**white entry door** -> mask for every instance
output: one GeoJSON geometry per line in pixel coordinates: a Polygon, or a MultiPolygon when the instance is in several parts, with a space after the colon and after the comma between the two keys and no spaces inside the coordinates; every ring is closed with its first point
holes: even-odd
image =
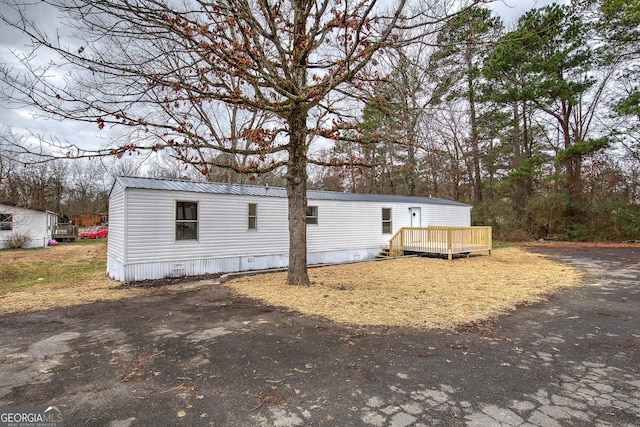
{"type": "Polygon", "coordinates": [[[412,228],[421,227],[421,208],[419,207],[411,207],[413,208],[409,208],[411,219],[411,226],[412,228]]]}

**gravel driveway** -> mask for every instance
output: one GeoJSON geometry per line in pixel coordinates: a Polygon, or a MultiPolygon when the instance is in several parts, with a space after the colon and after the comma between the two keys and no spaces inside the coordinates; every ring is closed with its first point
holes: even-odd
{"type": "Polygon", "coordinates": [[[66,426],[439,426],[639,426],[640,420],[640,247],[574,247],[532,247],[586,271],[585,284],[554,295],[549,301],[519,308],[516,312],[490,322],[466,326],[456,331],[374,327],[360,328],[349,327],[263,305],[231,295],[228,290],[212,281],[162,287],[146,297],[0,317],[0,405],[56,405],[63,408],[66,426]]]}

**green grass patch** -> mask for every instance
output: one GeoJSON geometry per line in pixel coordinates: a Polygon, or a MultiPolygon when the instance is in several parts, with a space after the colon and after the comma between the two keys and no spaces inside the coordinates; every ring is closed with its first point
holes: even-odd
{"type": "Polygon", "coordinates": [[[99,271],[104,271],[106,267],[104,260],[72,260],[74,261],[52,263],[50,262],[39,262],[28,265],[24,263],[18,263],[8,266],[2,268],[0,272],[0,291],[6,291],[23,289],[36,286],[77,282],[90,277],[99,271]]]}
{"type": "Polygon", "coordinates": [[[500,241],[494,241],[496,240],[492,241],[492,248],[495,249],[508,248],[513,246],[517,246],[512,242],[500,241]]]}
{"type": "MultiPolygon", "coordinates": [[[[80,258],[76,257],[65,259],[47,260],[46,251],[50,250],[40,249],[34,254],[38,255],[30,257],[31,261],[20,260],[12,262],[0,263],[0,292],[26,289],[36,286],[77,283],[90,278],[97,273],[104,273],[106,269],[106,259],[97,255],[93,250],[87,250],[85,256],[80,258]]],[[[83,244],[81,243],[64,243],[69,244],[83,244]]]]}
{"type": "Polygon", "coordinates": [[[80,244],[85,245],[89,244],[94,244],[98,242],[104,241],[104,239],[82,239],[78,238],[75,242],[69,243],[63,243],[66,244],[80,244]]]}

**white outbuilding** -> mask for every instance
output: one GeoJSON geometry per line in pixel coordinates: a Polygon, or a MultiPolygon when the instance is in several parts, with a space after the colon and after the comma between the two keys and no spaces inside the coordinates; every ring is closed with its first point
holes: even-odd
{"type": "MultiPolygon", "coordinates": [[[[122,281],[130,281],[287,267],[288,263],[289,239],[286,188],[131,177],[118,177],[111,190],[109,201],[109,229],[107,271],[110,277],[122,281]]],[[[395,232],[404,227],[451,226],[470,226],[471,206],[446,199],[389,195],[361,194],[321,191],[307,191],[307,256],[309,265],[356,261],[374,258],[386,247],[395,232]]]]}
{"type": "Polygon", "coordinates": [[[46,247],[51,239],[53,230],[58,222],[58,214],[41,208],[22,206],[9,202],[0,202],[0,249],[6,248],[11,246],[10,241],[18,239],[24,242],[23,248],[29,248],[46,247]]]}

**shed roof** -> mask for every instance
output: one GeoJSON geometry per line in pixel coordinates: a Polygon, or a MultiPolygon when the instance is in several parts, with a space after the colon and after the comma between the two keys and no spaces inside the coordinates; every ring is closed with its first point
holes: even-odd
{"type": "MultiPolygon", "coordinates": [[[[161,179],[138,177],[125,177],[121,176],[116,178],[116,182],[126,188],[178,191],[217,194],[224,194],[271,197],[287,198],[286,188],[275,187],[207,182],[198,182],[182,180],[161,179]]],[[[430,204],[471,207],[470,205],[446,199],[440,198],[378,194],[354,193],[308,190],[307,195],[308,200],[331,200],[354,201],[384,202],[395,203],[409,203],[430,204]]]]}

